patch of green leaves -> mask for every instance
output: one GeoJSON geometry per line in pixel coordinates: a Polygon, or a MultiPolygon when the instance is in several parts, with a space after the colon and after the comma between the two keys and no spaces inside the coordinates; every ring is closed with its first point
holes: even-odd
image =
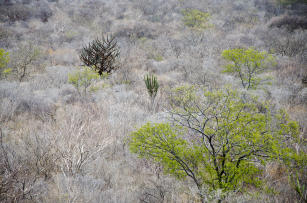
{"type": "Polygon", "coordinates": [[[232,73],[236,76],[240,78],[243,88],[248,89],[256,89],[260,83],[268,82],[266,81],[270,78],[262,78],[257,75],[262,73],[266,70],[276,65],[276,61],[274,56],[270,54],[265,51],[260,52],[252,48],[245,49],[243,48],[237,48],[235,49],[230,49],[222,51],[222,56],[228,63],[224,68],[224,73],[232,73]]]}
{"type": "Polygon", "coordinates": [[[3,49],[0,49],[0,73],[5,74],[3,75],[8,74],[10,73],[12,69],[8,68],[7,69],[7,64],[8,64],[10,59],[9,54],[9,52],[7,52],[3,49]]]}
{"type": "MultiPolygon", "coordinates": [[[[89,87],[100,78],[99,74],[92,70],[88,67],[85,67],[73,73],[68,75],[68,82],[76,87],[77,90],[79,94],[83,94],[86,95],[87,93],[87,88],[89,87]]],[[[102,73],[102,77],[106,77],[107,73],[103,74],[102,73]]]]}
{"type": "Polygon", "coordinates": [[[212,27],[212,24],[209,23],[210,15],[209,13],[201,11],[197,9],[187,9],[182,11],[183,15],[183,21],[185,25],[194,29],[196,29],[200,30],[212,27]]]}
{"type": "Polygon", "coordinates": [[[260,165],[264,166],[268,161],[289,158],[293,151],[288,144],[297,138],[299,127],[297,123],[290,120],[283,110],[278,113],[272,113],[267,104],[262,104],[265,111],[258,110],[258,103],[255,99],[243,100],[239,93],[230,89],[215,91],[204,90],[202,94],[194,87],[181,87],[174,90],[171,102],[173,103],[171,113],[172,124],[166,123],[146,124],[131,134],[129,142],[130,150],[143,158],[150,159],[163,165],[165,172],[181,179],[188,177],[192,179],[201,194],[208,192],[202,189],[206,188],[210,191],[221,190],[225,194],[229,191],[243,191],[247,185],[260,188],[264,183],[260,178],[261,170],[260,165]]]}

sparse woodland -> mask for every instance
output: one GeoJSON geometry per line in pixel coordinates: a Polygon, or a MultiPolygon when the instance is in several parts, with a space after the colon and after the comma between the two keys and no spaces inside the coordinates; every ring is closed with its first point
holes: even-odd
{"type": "Polygon", "coordinates": [[[149,203],[172,202],[273,202],[298,203],[307,202],[307,0],[301,0],[93,0],[0,0],[0,202],[139,202],[149,203]]]}

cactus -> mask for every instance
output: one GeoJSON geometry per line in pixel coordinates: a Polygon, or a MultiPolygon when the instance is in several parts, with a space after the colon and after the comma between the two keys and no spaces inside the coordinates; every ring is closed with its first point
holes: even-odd
{"type": "Polygon", "coordinates": [[[157,77],[153,75],[149,75],[149,74],[145,76],[144,81],[149,95],[151,99],[151,105],[153,109],[154,107],[154,101],[157,94],[159,88],[159,84],[157,80],[157,77]]]}
{"type": "Polygon", "coordinates": [[[155,98],[156,97],[159,86],[156,76],[153,75],[149,76],[151,75],[146,75],[144,79],[144,81],[146,85],[149,95],[151,98],[155,98]]]}
{"type": "Polygon", "coordinates": [[[116,61],[119,56],[119,48],[117,44],[117,42],[114,37],[108,36],[106,37],[102,37],[102,39],[97,39],[89,43],[89,45],[84,47],[81,51],[79,56],[84,65],[90,67],[95,71],[101,76],[105,73],[111,74],[110,73],[118,68],[116,65],[116,61]]]}

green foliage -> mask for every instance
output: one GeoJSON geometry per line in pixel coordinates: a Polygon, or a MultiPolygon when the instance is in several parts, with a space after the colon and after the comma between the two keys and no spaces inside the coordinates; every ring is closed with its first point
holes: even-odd
{"type": "Polygon", "coordinates": [[[149,95],[151,100],[151,107],[153,111],[155,107],[155,100],[159,87],[159,82],[158,84],[157,78],[156,76],[147,74],[144,78],[144,81],[149,95]]]}
{"type": "Polygon", "coordinates": [[[168,124],[160,123],[162,124],[153,124],[147,123],[135,132],[131,133],[130,149],[133,153],[137,153],[141,157],[147,158],[151,158],[154,160],[163,164],[165,170],[172,174],[176,175],[177,177],[182,178],[186,176],[185,172],[181,170],[180,162],[179,164],[175,159],[170,159],[169,155],[173,153],[176,154],[180,154],[185,151],[182,149],[187,149],[189,143],[180,137],[181,132],[177,129],[173,128],[168,124]]]}
{"type": "Polygon", "coordinates": [[[0,68],[2,68],[6,67],[6,66],[9,61],[9,53],[4,50],[5,49],[0,49],[0,68]]]}
{"type": "Polygon", "coordinates": [[[231,62],[225,66],[224,72],[229,73],[233,73],[240,78],[242,86],[246,89],[251,89],[249,88],[255,89],[262,82],[267,80],[264,78],[257,77],[258,74],[262,73],[271,66],[277,65],[276,64],[275,58],[270,54],[264,51],[260,52],[252,48],[245,49],[241,48],[234,49],[225,50],[222,52],[222,56],[225,60],[231,62]]]}
{"type": "Polygon", "coordinates": [[[153,54],[152,57],[154,60],[159,62],[163,61],[163,56],[160,54],[153,54]]]}
{"type": "Polygon", "coordinates": [[[159,88],[159,84],[157,80],[157,77],[153,75],[149,75],[149,74],[145,76],[144,80],[149,96],[154,99],[156,96],[159,88]]]}
{"type": "Polygon", "coordinates": [[[27,77],[30,73],[31,67],[33,68],[34,63],[38,60],[41,55],[41,50],[36,46],[29,42],[28,43],[19,45],[17,49],[12,53],[11,58],[10,68],[11,68],[10,72],[12,76],[20,81],[21,81],[27,77]]]}
{"type": "Polygon", "coordinates": [[[87,88],[91,86],[94,82],[98,80],[100,77],[97,73],[93,71],[88,67],[85,67],[81,70],[79,70],[72,74],[69,74],[68,78],[68,82],[71,84],[73,84],[76,88],[79,94],[81,94],[83,88],[83,94],[86,95],[87,93],[87,88]]]}
{"type": "Polygon", "coordinates": [[[298,136],[295,143],[297,148],[297,150],[287,154],[283,160],[283,163],[287,166],[288,170],[289,177],[289,181],[299,198],[302,202],[307,202],[307,189],[306,191],[307,183],[307,155],[305,150],[304,152],[304,146],[307,140],[305,138],[298,136]]]}
{"type": "Polygon", "coordinates": [[[184,16],[183,20],[185,25],[192,28],[197,29],[205,29],[211,27],[212,25],[208,23],[210,16],[210,14],[206,12],[203,12],[199,10],[195,9],[187,9],[182,12],[184,16]]]}
{"type": "Polygon", "coordinates": [[[97,39],[93,41],[87,46],[86,46],[81,50],[80,57],[81,60],[84,64],[85,65],[90,67],[100,75],[103,75],[104,72],[110,73],[117,68],[115,64],[116,60],[119,56],[119,50],[116,39],[112,37],[108,37],[104,38],[104,37],[101,39],[97,39]]]}
{"type": "Polygon", "coordinates": [[[306,202],[307,200],[307,189],[306,191],[307,183],[306,175],[307,169],[307,154],[303,152],[302,153],[295,155],[298,157],[294,159],[293,158],[295,164],[293,164],[287,167],[293,169],[289,171],[289,181],[291,185],[295,191],[299,198],[302,202],[306,202]]]}
{"type": "Polygon", "coordinates": [[[239,97],[237,92],[227,89],[224,91],[200,91],[193,87],[180,87],[175,90],[172,96],[172,102],[171,119],[175,125],[163,123],[159,124],[147,124],[131,134],[129,144],[131,152],[135,153],[144,158],[150,159],[163,165],[166,173],[171,174],[178,178],[183,179],[187,177],[191,178],[198,188],[201,199],[207,191],[208,192],[220,189],[224,192],[231,191],[242,191],[247,185],[258,187],[262,185],[262,181],[259,177],[261,170],[259,166],[264,166],[268,160],[282,159],[289,156],[292,151],[286,144],[297,137],[298,131],[298,127],[297,123],[289,120],[283,110],[275,114],[269,110],[268,105],[262,104],[266,110],[259,111],[255,98],[247,102],[239,97]]]}
{"type": "Polygon", "coordinates": [[[3,73],[1,74],[6,74],[10,73],[10,70],[12,69],[8,68],[6,69],[8,63],[10,58],[9,56],[9,52],[7,52],[3,49],[0,49],[0,74],[3,73]],[[3,69],[5,70],[2,70],[3,69]]]}

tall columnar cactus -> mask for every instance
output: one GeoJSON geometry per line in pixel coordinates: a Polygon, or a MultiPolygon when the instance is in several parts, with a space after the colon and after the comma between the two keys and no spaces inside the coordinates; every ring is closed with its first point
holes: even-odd
{"type": "Polygon", "coordinates": [[[151,98],[155,98],[156,97],[159,86],[156,76],[153,75],[149,76],[151,75],[146,75],[144,79],[149,95],[151,98]]]}
{"type": "Polygon", "coordinates": [[[151,104],[153,108],[155,98],[157,94],[159,88],[159,84],[157,80],[157,77],[156,76],[147,74],[144,79],[145,84],[149,95],[151,99],[151,104]]]}

